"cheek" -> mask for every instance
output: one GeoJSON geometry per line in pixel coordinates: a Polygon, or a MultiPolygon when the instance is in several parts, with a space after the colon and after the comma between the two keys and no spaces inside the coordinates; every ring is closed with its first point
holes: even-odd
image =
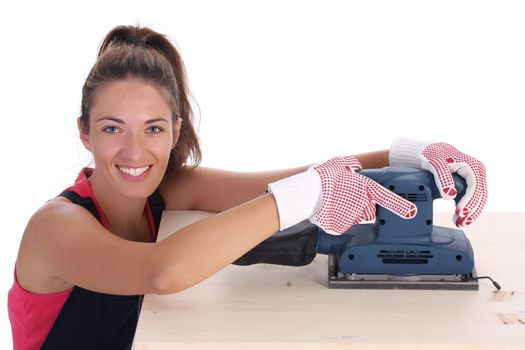
{"type": "Polygon", "coordinates": [[[152,145],[150,149],[155,153],[158,158],[169,158],[172,148],[172,144],[171,140],[167,139],[163,142],[158,144],[158,142],[153,145],[152,145]]]}
{"type": "Polygon", "coordinates": [[[91,150],[91,152],[95,160],[98,159],[110,159],[123,147],[117,142],[108,142],[108,140],[104,140],[104,137],[97,140],[93,140],[91,150]]]}

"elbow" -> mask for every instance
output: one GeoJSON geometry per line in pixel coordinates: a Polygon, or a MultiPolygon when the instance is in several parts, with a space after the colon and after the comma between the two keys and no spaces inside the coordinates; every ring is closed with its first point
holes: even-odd
{"type": "Polygon", "coordinates": [[[184,286],[184,284],[175,277],[173,277],[177,275],[174,275],[162,272],[156,272],[151,275],[150,282],[150,289],[152,294],[160,295],[164,295],[173,294],[181,291],[188,288],[188,286],[184,286]]]}
{"type": "Polygon", "coordinates": [[[158,295],[164,295],[173,294],[189,288],[192,284],[184,276],[188,275],[188,271],[184,271],[184,268],[180,266],[173,258],[167,260],[167,262],[157,258],[156,260],[149,265],[151,268],[149,274],[148,282],[150,293],[158,295]]]}
{"type": "Polygon", "coordinates": [[[149,286],[150,284],[150,293],[152,294],[161,295],[165,295],[172,294],[178,292],[178,290],[174,290],[174,289],[169,282],[165,279],[163,275],[158,273],[156,273],[151,275],[149,286]]]}
{"type": "Polygon", "coordinates": [[[187,289],[201,282],[225,266],[223,266],[212,260],[205,261],[205,263],[199,263],[202,259],[199,254],[192,254],[192,249],[184,247],[184,244],[179,244],[178,249],[170,249],[170,246],[163,244],[167,241],[163,241],[156,244],[154,253],[150,255],[149,272],[149,285],[152,293],[160,295],[173,294],[187,289]]]}

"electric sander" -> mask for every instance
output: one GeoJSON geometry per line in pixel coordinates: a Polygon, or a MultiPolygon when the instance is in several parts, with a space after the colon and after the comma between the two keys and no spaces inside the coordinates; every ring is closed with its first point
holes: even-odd
{"type": "MultiPolygon", "coordinates": [[[[432,174],[428,171],[411,168],[400,168],[387,167],[379,169],[365,169],[359,173],[370,178],[404,198],[414,203],[417,207],[417,215],[411,219],[404,219],[378,205],[375,222],[354,225],[346,232],[339,236],[330,235],[320,229],[318,231],[317,253],[328,254],[328,284],[330,288],[365,288],[456,289],[478,290],[473,250],[470,242],[462,230],[434,225],[433,218],[433,201],[441,197],[432,174]]],[[[455,199],[456,205],[466,191],[466,181],[454,173],[454,180],[458,194],[455,199]]]]}

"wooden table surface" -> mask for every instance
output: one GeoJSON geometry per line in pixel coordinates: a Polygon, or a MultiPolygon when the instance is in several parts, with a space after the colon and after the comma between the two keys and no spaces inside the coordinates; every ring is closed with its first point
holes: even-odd
{"type": "MultiPolygon", "coordinates": [[[[247,267],[229,266],[201,284],[179,293],[166,296],[149,295],[145,297],[134,343],[135,350],[168,349],[421,349],[525,349],[525,213],[485,213],[465,231],[474,248],[478,276],[489,275],[501,284],[502,290],[498,292],[488,280],[479,280],[479,291],[389,290],[340,290],[327,288],[327,257],[319,254],[311,265],[303,267],[287,267],[261,264],[247,267]]],[[[201,212],[175,212],[164,212],[159,235],[160,239],[184,226],[210,214],[201,212]]],[[[434,218],[435,224],[451,227],[451,213],[437,213],[434,218]]]]}

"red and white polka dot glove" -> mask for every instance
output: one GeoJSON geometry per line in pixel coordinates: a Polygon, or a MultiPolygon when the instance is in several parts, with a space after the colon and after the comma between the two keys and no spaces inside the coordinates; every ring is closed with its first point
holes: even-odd
{"type": "Polygon", "coordinates": [[[478,160],[461,152],[449,144],[445,143],[431,143],[423,141],[400,138],[395,140],[390,149],[390,166],[404,166],[424,169],[432,172],[441,195],[445,199],[452,199],[456,197],[457,191],[453,180],[452,173],[456,173],[464,178],[467,183],[466,193],[457,204],[453,220],[457,227],[462,227],[470,224],[479,217],[488,198],[485,166],[478,160]]]}
{"type": "Polygon", "coordinates": [[[281,230],[291,226],[307,218],[328,233],[337,234],[345,233],[352,225],[359,223],[362,219],[370,220],[375,217],[375,205],[378,204],[404,218],[411,218],[416,215],[417,209],[415,205],[392,192],[370,179],[354,171],[362,169],[359,161],[354,157],[338,157],[321,164],[312,167],[304,173],[298,174],[269,185],[269,190],[275,197],[279,213],[281,230]]]}
{"type": "Polygon", "coordinates": [[[405,219],[413,218],[418,211],[414,204],[382,186],[369,178],[354,172],[361,169],[359,161],[353,157],[338,157],[314,167],[321,179],[323,197],[321,205],[315,216],[310,219],[313,223],[322,228],[327,232],[340,234],[345,232],[353,225],[359,223],[362,219],[369,220],[375,218],[375,205],[378,204],[405,219]]]}

